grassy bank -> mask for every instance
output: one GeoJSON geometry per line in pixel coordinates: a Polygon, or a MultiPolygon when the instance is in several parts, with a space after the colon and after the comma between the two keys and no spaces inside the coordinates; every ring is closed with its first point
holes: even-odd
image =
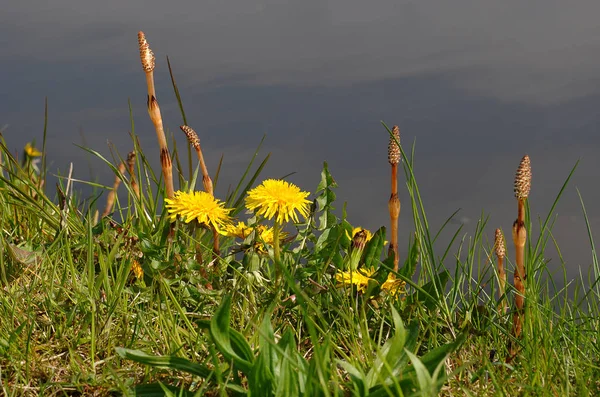
{"type": "MultiPolygon", "coordinates": [[[[248,395],[261,396],[424,395],[596,395],[600,393],[599,296],[600,267],[595,256],[588,278],[573,281],[570,292],[555,285],[547,268],[546,245],[552,244],[553,208],[533,231],[531,214],[537,213],[528,199],[533,158],[515,159],[515,194],[515,223],[512,231],[497,230],[482,216],[473,235],[464,237],[459,227],[449,245],[442,247],[436,237],[452,224],[430,225],[413,171],[415,149],[401,146],[399,129],[383,126],[380,133],[389,140],[387,161],[390,165],[389,225],[370,232],[348,222],[343,203],[336,203],[334,174],[325,163],[313,186],[297,187],[281,180],[265,180],[260,173],[270,157],[257,151],[225,197],[215,197],[220,165],[205,163],[199,138],[187,122],[174,78],[173,87],[180,106],[188,148],[182,152],[168,147],[153,81],[154,57],[142,33],[139,38],[141,60],[148,85],[148,109],[158,137],[158,153],[142,153],[134,130],[130,152],[108,160],[92,149],[85,149],[115,171],[113,188],[90,198],[78,197],[67,174],[55,188],[46,185],[45,134],[40,148],[30,145],[17,157],[1,141],[0,162],[0,391],[5,395],[248,395]],[[398,221],[412,224],[411,235],[398,235],[398,221]],[[148,157],[160,156],[161,170],[151,169],[148,157]],[[410,201],[399,203],[398,189],[407,189],[410,201]],[[408,247],[406,257],[399,257],[400,247],[408,247]]],[[[568,183],[558,188],[555,206],[568,183]]]]}

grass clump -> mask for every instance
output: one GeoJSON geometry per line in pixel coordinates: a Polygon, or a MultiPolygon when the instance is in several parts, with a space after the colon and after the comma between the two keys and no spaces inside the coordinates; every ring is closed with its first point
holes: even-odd
{"type": "MultiPolygon", "coordinates": [[[[488,230],[487,219],[483,214],[469,240],[459,227],[448,246],[440,246],[437,235],[451,223],[445,222],[438,231],[429,224],[414,173],[414,146],[408,154],[399,143],[399,128],[389,129],[388,160],[392,168],[391,195],[388,207],[392,232],[389,244],[385,226],[373,232],[351,224],[344,208],[335,212],[337,185],[326,163],[311,193],[284,180],[259,178],[269,156],[255,165],[258,149],[238,183],[220,198],[217,193],[218,172],[210,177],[196,132],[188,126],[171,69],[173,85],[180,107],[188,142],[188,170],[183,169],[178,151],[169,152],[158,129],[162,173],[155,174],[132,132],[133,151],[113,164],[91,148],[84,149],[103,160],[116,176],[102,216],[98,216],[98,197],[83,199],[73,191],[71,176],[60,177],[54,197],[46,189],[45,150],[29,144],[20,160],[0,142],[0,389],[4,395],[153,395],[356,396],[511,395],[598,395],[600,367],[598,345],[600,274],[596,257],[588,279],[573,284],[572,292],[557,287],[548,270],[544,252],[551,234],[554,205],[534,236],[528,200],[531,174],[519,168],[517,179],[526,175],[527,195],[517,191],[518,211],[515,267],[511,262],[500,229],[488,230]],[[412,219],[399,219],[398,168],[404,173],[412,219]],[[397,222],[411,221],[413,232],[403,243],[409,249],[399,262],[397,222]],[[169,179],[167,157],[179,176],[179,191],[169,179]],[[505,270],[515,269],[514,287],[507,282],[505,270]],[[195,190],[200,171],[203,191],[195,190]],[[192,147],[200,163],[194,170],[192,147]]],[[[140,38],[142,61],[153,97],[154,56],[140,38]]],[[[557,194],[556,205],[571,175],[557,194]]],[[[159,112],[150,115],[158,123],[159,112]]]]}

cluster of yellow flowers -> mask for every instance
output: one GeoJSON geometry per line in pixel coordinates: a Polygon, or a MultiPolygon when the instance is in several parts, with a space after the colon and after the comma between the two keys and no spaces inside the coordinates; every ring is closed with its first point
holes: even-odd
{"type": "MultiPolygon", "coordinates": [[[[375,272],[374,267],[369,269],[351,270],[344,272],[338,272],[335,277],[338,282],[343,285],[355,285],[358,291],[365,293],[367,289],[369,282],[378,282],[371,277],[375,272]]],[[[381,289],[389,292],[392,296],[396,297],[404,291],[405,282],[399,279],[398,280],[394,274],[389,274],[385,282],[381,285],[381,289]]]]}
{"type": "MultiPolygon", "coordinates": [[[[265,226],[260,224],[253,226],[247,224],[239,221],[237,225],[232,224],[226,227],[226,236],[235,237],[242,239],[246,239],[254,231],[256,231],[255,243],[253,247],[257,252],[263,253],[267,252],[263,243],[269,246],[274,246],[274,228],[265,226]]],[[[279,234],[279,241],[284,240],[289,234],[281,231],[279,234]]]]}
{"type": "MultiPolygon", "coordinates": [[[[277,222],[282,223],[291,220],[298,223],[298,214],[306,218],[309,212],[310,201],[306,199],[310,193],[301,191],[297,186],[285,181],[269,179],[248,192],[246,199],[246,207],[257,215],[269,220],[275,217],[277,222]]],[[[214,227],[220,234],[230,234],[242,236],[245,232],[250,233],[252,229],[240,225],[234,226],[229,214],[233,209],[226,208],[224,203],[205,192],[193,192],[189,193],[178,191],[172,199],[165,199],[167,208],[171,219],[175,220],[180,215],[186,223],[196,220],[202,225],[214,227]]]]}
{"type": "MultiPolygon", "coordinates": [[[[261,252],[267,252],[260,242],[269,245],[274,245],[274,228],[270,228],[263,225],[250,226],[241,221],[235,224],[229,214],[233,209],[226,208],[224,203],[205,192],[193,192],[189,193],[178,191],[172,199],[165,199],[170,218],[174,220],[179,216],[187,223],[195,220],[201,224],[213,228],[221,234],[245,239],[256,230],[258,243],[254,248],[261,252]]],[[[257,215],[269,220],[275,218],[275,222],[280,225],[291,220],[297,223],[299,220],[298,215],[307,218],[309,214],[309,207],[310,201],[306,199],[310,193],[301,191],[297,186],[285,181],[268,179],[255,188],[249,191],[246,198],[246,207],[257,215]]],[[[375,269],[352,270],[336,273],[336,280],[343,285],[355,285],[360,292],[366,292],[369,281],[376,281],[370,277],[375,273],[375,269]]],[[[381,286],[382,290],[387,290],[391,295],[396,296],[403,291],[405,283],[391,274],[381,286]]],[[[352,234],[362,231],[366,234],[366,242],[372,238],[372,233],[366,229],[355,228],[352,234]]],[[[277,233],[280,241],[286,237],[286,233],[277,233]]]]}

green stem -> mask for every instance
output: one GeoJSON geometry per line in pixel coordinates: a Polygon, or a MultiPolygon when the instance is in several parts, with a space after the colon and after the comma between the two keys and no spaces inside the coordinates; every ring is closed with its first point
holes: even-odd
{"type": "Polygon", "coordinates": [[[275,219],[273,230],[273,236],[274,258],[275,265],[276,281],[276,285],[279,286],[281,281],[281,271],[280,248],[280,242],[279,237],[280,227],[279,222],[275,219]]]}

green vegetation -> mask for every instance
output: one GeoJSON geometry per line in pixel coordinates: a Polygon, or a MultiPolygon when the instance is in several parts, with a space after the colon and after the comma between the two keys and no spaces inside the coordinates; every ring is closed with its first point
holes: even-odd
{"type": "MultiPolygon", "coordinates": [[[[523,246],[524,294],[521,308],[513,304],[519,293],[509,278],[498,295],[501,276],[493,253],[499,251],[488,240],[496,231],[482,214],[473,236],[463,238],[460,226],[448,246],[440,246],[437,236],[451,224],[429,225],[413,170],[415,150],[391,156],[403,171],[409,199],[400,214],[399,203],[390,206],[391,222],[412,222],[413,233],[390,243],[409,248],[398,264],[383,227],[371,234],[349,223],[345,209],[334,201],[336,184],[326,163],[310,194],[280,181],[266,183],[259,176],[269,156],[259,161],[260,145],[236,186],[221,198],[211,196],[219,183],[218,171],[210,178],[205,164],[193,167],[193,148],[201,160],[201,148],[189,134],[190,148],[183,156],[175,150],[169,153],[180,191],[167,196],[162,173],[153,171],[132,132],[133,154],[113,164],[91,149],[84,149],[104,160],[123,189],[103,206],[104,195],[85,200],[73,193],[70,177],[61,178],[53,198],[46,184],[45,143],[39,152],[31,145],[16,159],[0,138],[0,395],[204,395],[303,396],[568,395],[598,395],[600,391],[600,306],[600,268],[596,256],[588,278],[573,282],[571,291],[556,286],[547,268],[546,245],[552,240],[553,210],[533,229],[527,198],[519,195],[519,216],[529,234],[523,246]],[[249,219],[242,219],[247,203],[253,211],[249,219]],[[202,183],[206,194],[191,194],[202,183]]],[[[397,145],[399,137],[384,125],[381,135],[397,145]]],[[[509,254],[504,265],[510,271],[515,270],[509,254]]],[[[185,124],[185,114],[173,79],[173,83],[185,124]]],[[[557,194],[556,205],[571,175],[557,194]]]]}

